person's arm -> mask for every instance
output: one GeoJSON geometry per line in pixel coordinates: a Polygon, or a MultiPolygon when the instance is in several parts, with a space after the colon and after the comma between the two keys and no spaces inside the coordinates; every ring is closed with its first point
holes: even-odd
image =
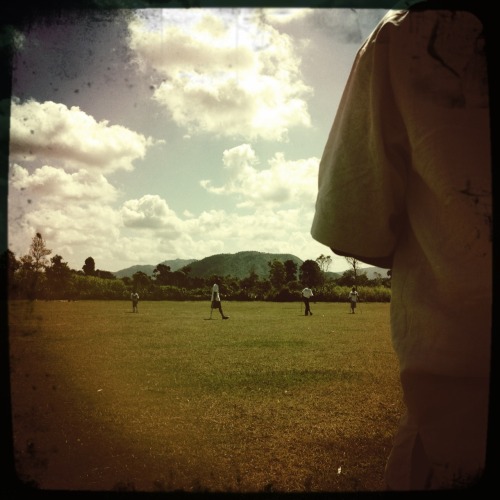
{"type": "Polygon", "coordinates": [[[394,88],[392,52],[392,40],[396,35],[404,12],[394,13],[381,24],[359,51],[355,60],[321,159],[318,180],[318,191],[315,214],[311,230],[313,238],[329,247],[338,255],[353,257],[363,262],[387,268],[392,266],[392,256],[405,223],[405,196],[407,167],[411,162],[405,123],[397,104],[397,88],[394,88]]]}

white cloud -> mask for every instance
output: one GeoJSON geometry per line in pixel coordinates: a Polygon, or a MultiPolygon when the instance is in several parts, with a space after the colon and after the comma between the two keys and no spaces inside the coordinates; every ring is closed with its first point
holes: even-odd
{"type": "Polygon", "coordinates": [[[31,100],[21,104],[14,99],[11,108],[10,135],[10,161],[26,162],[50,160],[46,163],[57,164],[69,170],[78,170],[82,168],[108,173],[118,170],[133,170],[133,161],[144,158],[148,148],[153,144],[152,140],[121,126],[111,125],[106,121],[99,122],[77,107],[68,108],[64,105],[49,101],[41,103],[31,100]]]}
{"type": "Polygon", "coordinates": [[[201,180],[201,185],[209,192],[219,195],[236,195],[240,197],[239,207],[246,207],[281,206],[289,202],[300,205],[312,206],[316,197],[319,159],[315,157],[293,161],[285,159],[284,153],[276,153],[268,162],[269,168],[260,170],[255,167],[259,162],[252,147],[248,144],[244,144],[223,152],[224,169],[229,173],[226,183],[218,187],[213,186],[210,180],[201,180]]]}
{"type": "Polygon", "coordinates": [[[257,11],[232,10],[233,17],[222,16],[216,11],[208,12],[195,9],[182,12],[197,23],[193,25],[182,23],[165,24],[162,31],[151,30],[151,23],[137,20],[129,24],[130,46],[137,55],[139,65],[144,68],[151,67],[164,77],[154,92],[154,99],[162,106],[166,107],[175,123],[187,130],[189,134],[210,133],[221,136],[283,141],[287,141],[289,128],[299,126],[310,127],[310,119],[306,100],[313,91],[303,82],[300,72],[300,60],[291,38],[265,23],[257,11]]]}
{"type": "Polygon", "coordinates": [[[156,195],[147,195],[139,199],[125,202],[120,211],[126,231],[122,232],[117,241],[115,257],[120,260],[155,264],[170,258],[200,258],[219,253],[233,253],[244,250],[297,254],[297,249],[302,257],[315,258],[328,250],[312,240],[308,233],[312,218],[312,210],[293,208],[276,210],[271,208],[260,207],[245,215],[224,210],[207,210],[195,215],[188,213],[181,216],[169,208],[165,200],[156,195]]]}
{"type": "Polygon", "coordinates": [[[165,200],[156,195],[146,195],[138,199],[130,200],[125,202],[121,209],[121,214],[123,221],[124,227],[150,228],[159,229],[173,233],[172,236],[176,235],[179,232],[177,228],[179,221],[174,211],[169,208],[165,200]]]}
{"type": "Polygon", "coordinates": [[[58,253],[75,269],[81,269],[87,257],[92,256],[98,269],[114,271],[136,264],[157,264],[167,259],[180,258],[201,258],[220,253],[234,253],[244,250],[252,250],[276,253],[291,253],[303,259],[314,259],[322,253],[328,253],[328,249],[313,241],[309,234],[313,210],[292,208],[278,210],[264,207],[256,208],[246,215],[224,210],[208,210],[198,214],[186,213],[179,215],[168,207],[167,201],[156,195],[146,195],[139,199],[129,200],[119,208],[101,204],[97,200],[93,203],[68,204],[65,209],[55,209],[49,202],[35,210],[26,212],[17,222],[13,221],[9,226],[9,232],[15,236],[8,243],[17,256],[27,253],[31,239],[36,232],[41,232],[53,254],[58,253]]]}
{"type": "Polygon", "coordinates": [[[191,238],[196,245],[189,244],[188,248],[183,246],[188,240],[179,243],[178,249],[185,251],[176,255],[194,255],[185,252],[201,246],[202,254],[195,254],[195,259],[199,255],[203,257],[217,253],[233,253],[244,250],[252,250],[273,253],[291,253],[303,259],[315,259],[321,254],[330,254],[329,249],[314,241],[309,234],[313,211],[293,208],[281,210],[261,208],[250,214],[244,215],[222,211],[213,211],[203,212],[198,218],[187,221],[182,225],[183,233],[191,238]]]}
{"type": "Polygon", "coordinates": [[[117,191],[102,174],[81,170],[72,174],[68,173],[61,169],[46,165],[37,169],[31,174],[24,168],[14,163],[11,167],[9,183],[11,190],[16,190],[23,193],[23,195],[33,201],[45,204],[50,203],[52,207],[56,204],[65,206],[69,202],[81,201],[88,202],[105,199],[109,203],[117,198],[117,191]]]}
{"type": "Polygon", "coordinates": [[[118,217],[109,205],[116,200],[118,193],[102,174],[81,170],[75,173],[68,173],[61,169],[46,165],[31,172],[17,164],[12,164],[9,177],[8,216],[9,246],[19,256],[27,253],[31,239],[35,233],[39,232],[57,249],[56,253],[62,254],[66,257],[73,254],[78,246],[89,245],[106,247],[118,233],[118,217]]]}
{"type": "MultiPolygon", "coordinates": [[[[337,102],[337,74],[346,77],[338,63],[342,51],[332,36],[350,42],[360,35],[364,16],[337,16],[334,9],[293,10],[249,9],[202,9],[147,9],[141,21],[131,23],[127,48],[124,39],[114,40],[87,25],[71,39],[83,41],[79,54],[92,53],[92,57],[65,60],[73,82],[52,71],[67,51],[54,30],[48,38],[44,28],[38,34],[39,49],[17,66],[37,73],[37,81],[24,87],[22,77],[13,80],[21,97],[53,94],[68,99],[64,105],[49,101],[12,101],[9,194],[9,245],[18,257],[27,253],[34,233],[41,232],[48,246],[79,270],[87,257],[92,256],[98,268],[114,271],[136,264],[155,264],[170,258],[202,258],[214,254],[253,250],[294,254],[305,260],[330,251],[312,239],[310,232],[317,186],[318,154],[328,133],[323,103],[337,102]],[[121,125],[122,122],[162,134],[167,145],[158,155],[147,154],[154,141],[121,125]],[[284,144],[289,132],[307,127],[307,153],[297,153],[303,145],[295,143],[284,144]],[[144,73],[130,74],[129,47],[144,73]],[[80,76],[93,83],[75,95],[73,87],[81,83],[80,76]],[[310,127],[309,106],[316,113],[314,127],[310,127]],[[94,116],[112,117],[111,121],[97,121],[94,116]],[[196,181],[205,176],[203,193],[196,181]],[[319,90],[313,100],[310,85],[319,90]],[[97,36],[82,39],[81,32],[97,36]],[[282,141],[276,149],[271,141],[282,141]],[[79,72],[85,62],[85,75],[79,72]],[[131,173],[139,165],[142,171],[131,173]],[[165,110],[172,120],[165,120],[165,110]]],[[[73,26],[60,25],[63,33],[72,32],[73,26]]]]}
{"type": "Polygon", "coordinates": [[[282,253],[286,252],[295,253],[298,246],[304,249],[311,243],[308,233],[312,212],[306,212],[296,209],[281,210],[259,209],[252,213],[244,215],[223,210],[213,210],[201,212],[197,217],[179,221],[180,236],[174,241],[169,241],[177,250],[176,255],[203,257],[216,253],[224,252],[229,253],[244,250],[256,250],[282,253]]]}
{"type": "Polygon", "coordinates": [[[112,262],[114,247],[120,236],[119,223],[119,216],[111,207],[98,203],[84,204],[69,204],[63,208],[54,208],[50,203],[40,207],[36,210],[25,211],[20,218],[16,217],[17,209],[13,215],[9,214],[9,247],[18,257],[27,253],[33,236],[37,232],[41,233],[47,243],[48,248],[54,250],[51,256],[58,254],[62,256],[64,260],[70,262],[73,268],[80,269],[86,257],[91,256],[97,261],[104,262],[112,262]]]}

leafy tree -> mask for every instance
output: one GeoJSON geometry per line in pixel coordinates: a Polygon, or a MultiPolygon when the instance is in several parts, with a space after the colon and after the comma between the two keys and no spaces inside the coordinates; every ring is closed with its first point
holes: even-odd
{"type": "Polygon", "coordinates": [[[96,270],[95,272],[95,276],[104,279],[116,279],[116,277],[113,272],[102,270],[96,270]]]}
{"type": "Polygon", "coordinates": [[[192,266],[190,265],[186,265],[179,269],[187,275],[189,275],[190,274],[192,270],[192,266]]]}
{"type": "Polygon", "coordinates": [[[95,276],[96,272],[95,271],[95,262],[93,258],[92,257],[88,257],[85,261],[85,263],[83,267],[82,268],[86,276],[95,276]]]}
{"type": "Polygon", "coordinates": [[[343,286],[347,286],[351,287],[353,286],[368,285],[369,281],[368,277],[365,273],[361,273],[357,274],[357,272],[353,269],[347,269],[342,275],[341,277],[336,280],[337,284],[343,286]]]}
{"type": "Polygon", "coordinates": [[[319,266],[317,262],[312,260],[307,260],[303,262],[300,268],[299,274],[299,278],[301,282],[304,286],[317,287],[322,285],[324,281],[324,277],[319,266]]]}
{"type": "Polygon", "coordinates": [[[18,287],[20,295],[30,299],[36,298],[36,290],[38,279],[38,274],[34,270],[34,260],[32,256],[28,254],[21,256],[19,263],[19,267],[16,273],[16,283],[18,287]]]}
{"type": "Polygon", "coordinates": [[[22,255],[19,261],[19,270],[21,271],[26,270],[33,271],[34,269],[34,260],[32,256],[28,254],[27,254],[23,256],[22,255]]]}
{"type": "Polygon", "coordinates": [[[32,240],[30,248],[29,254],[33,259],[33,270],[36,272],[43,272],[46,266],[48,265],[47,256],[51,254],[53,251],[47,248],[45,242],[40,233],[36,233],[32,240]]]}
{"type": "Polygon", "coordinates": [[[21,264],[17,260],[14,253],[8,249],[0,256],[0,266],[2,270],[10,281],[13,277],[15,273],[19,268],[21,264]]]}
{"type": "Polygon", "coordinates": [[[367,285],[370,281],[365,273],[357,274],[356,269],[349,269],[343,272],[341,277],[337,278],[335,281],[337,285],[344,286],[353,287],[351,286],[367,285]]]}
{"type": "Polygon", "coordinates": [[[18,270],[21,265],[17,260],[14,253],[8,249],[0,255],[0,274],[1,278],[0,281],[3,285],[4,282],[7,286],[0,290],[0,298],[6,298],[10,293],[14,292],[17,287],[16,285],[15,278],[16,271],[18,270]]]}
{"type": "Polygon", "coordinates": [[[151,280],[148,275],[141,271],[137,271],[139,272],[134,273],[132,277],[133,287],[136,290],[145,289],[149,288],[150,284],[151,284],[151,280]]]}
{"type": "Polygon", "coordinates": [[[279,289],[285,284],[286,280],[286,273],[284,263],[276,259],[271,262],[268,262],[269,270],[269,280],[274,289],[279,289]]]}
{"type": "Polygon", "coordinates": [[[219,275],[213,274],[208,278],[207,282],[207,286],[210,286],[210,289],[212,285],[217,282],[218,283],[221,285],[222,285],[223,279],[223,277],[219,275]]]}
{"type": "Polygon", "coordinates": [[[132,279],[130,277],[126,276],[125,276],[121,278],[121,279],[127,288],[132,286],[132,279]]]}
{"type": "Polygon", "coordinates": [[[289,259],[284,262],[285,274],[285,282],[288,283],[295,281],[296,281],[297,278],[298,266],[296,262],[290,259],[289,259]]]}
{"type": "Polygon", "coordinates": [[[258,294],[258,287],[260,279],[257,273],[252,269],[248,276],[239,280],[239,289],[237,293],[237,296],[244,300],[247,299],[255,299],[258,294]]]}
{"type": "Polygon", "coordinates": [[[38,297],[42,296],[46,279],[45,270],[48,264],[47,256],[52,252],[46,245],[40,233],[36,233],[31,242],[29,253],[20,258],[20,265],[18,269],[17,276],[18,280],[16,280],[19,285],[20,293],[30,299],[34,299],[38,297]]]}
{"type": "Polygon", "coordinates": [[[270,293],[272,289],[272,286],[270,282],[266,280],[262,280],[260,281],[259,281],[256,287],[256,298],[260,300],[265,299],[270,293]]]}
{"type": "Polygon", "coordinates": [[[352,257],[345,256],[345,259],[349,264],[352,268],[353,274],[353,285],[357,285],[359,284],[357,278],[357,276],[359,268],[359,262],[356,258],[352,257]]]}
{"type": "Polygon", "coordinates": [[[387,288],[391,288],[391,271],[389,270],[388,269],[385,276],[378,272],[374,272],[374,277],[370,280],[369,281],[369,286],[375,287],[379,287],[382,286],[387,288]]]}
{"type": "Polygon", "coordinates": [[[254,289],[257,284],[259,281],[259,277],[255,271],[256,270],[252,270],[247,277],[244,278],[240,280],[240,286],[244,289],[250,290],[254,289]]]}
{"type": "Polygon", "coordinates": [[[222,285],[223,285],[221,289],[224,294],[225,301],[226,300],[230,299],[238,295],[241,290],[241,285],[239,279],[228,274],[224,279],[222,285]]]}
{"type": "Polygon", "coordinates": [[[49,288],[49,293],[52,297],[59,298],[67,298],[66,294],[72,274],[72,272],[67,263],[62,261],[62,257],[56,254],[55,256],[51,258],[51,265],[46,268],[47,283],[49,288]]]}
{"type": "Polygon", "coordinates": [[[322,272],[324,273],[328,272],[328,270],[331,264],[332,264],[332,260],[331,256],[326,256],[322,254],[316,259],[316,260],[322,272]]]}
{"type": "Polygon", "coordinates": [[[170,266],[163,264],[158,264],[153,271],[153,278],[158,285],[167,285],[171,284],[171,270],[170,266]]]}
{"type": "Polygon", "coordinates": [[[170,284],[177,287],[184,287],[186,283],[187,279],[185,278],[187,278],[186,274],[182,271],[181,270],[177,270],[177,271],[172,272],[170,278],[170,284]]]}

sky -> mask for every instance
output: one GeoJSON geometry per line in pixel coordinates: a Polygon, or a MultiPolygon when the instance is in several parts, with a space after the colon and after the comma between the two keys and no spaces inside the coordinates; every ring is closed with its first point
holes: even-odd
{"type": "Polygon", "coordinates": [[[154,264],[173,259],[200,259],[216,254],[249,251],[292,254],[303,260],[332,256],[331,272],[350,268],[345,259],[336,255],[310,236],[317,190],[318,165],[356,52],[386,11],[382,9],[326,9],[216,8],[157,9],[98,11],[85,15],[68,10],[51,19],[39,19],[17,36],[13,68],[8,183],[8,247],[18,257],[27,254],[33,237],[39,231],[53,255],[60,255],[72,269],[81,270],[88,256],[94,258],[96,269],[114,272],[135,265],[154,264]]]}

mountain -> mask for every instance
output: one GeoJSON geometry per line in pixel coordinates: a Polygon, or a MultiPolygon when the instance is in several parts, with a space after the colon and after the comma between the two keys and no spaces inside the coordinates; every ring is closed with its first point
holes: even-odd
{"type": "MultiPolygon", "coordinates": [[[[117,278],[131,277],[137,272],[142,272],[149,276],[153,276],[153,272],[157,265],[135,265],[128,268],[123,269],[113,273],[117,278]]],[[[166,265],[170,267],[172,272],[176,271],[187,265],[190,265],[197,260],[193,259],[176,259],[174,260],[167,260],[160,263],[166,265]]]]}
{"type": "MultiPolygon", "coordinates": [[[[280,254],[266,253],[254,251],[244,251],[233,254],[218,254],[210,256],[200,260],[190,259],[177,259],[169,261],[164,261],[160,263],[170,266],[172,271],[176,271],[187,265],[191,266],[190,276],[195,277],[203,277],[207,278],[213,275],[221,276],[223,277],[228,275],[240,279],[247,277],[253,270],[260,278],[267,278],[269,274],[268,262],[276,260],[283,262],[287,260],[291,260],[297,263],[298,268],[302,265],[303,261],[294,255],[288,254],[280,254]]],[[[137,265],[124,269],[120,270],[114,273],[117,278],[128,277],[132,277],[134,273],[141,271],[149,276],[153,276],[153,271],[156,265],[137,265]]]]}
{"type": "Polygon", "coordinates": [[[291,260],[297,264],[298,268],[302,265],[303,261],[297,257],[291,254],[280,254],[266,253],[254,251],[244,251],[233,254],[219,254],[208,257],[190,264],[191,269],[190,276],[209,278],[211,275],[224,276],[230,275],[236,278],[241,279],[246,277],[253,271],[261,278],[267,278],[269,274],[269,269],[268,262],[275,260],[283,262],[291,260]]]}
{"type": "MultiPolygon", "coordinates": [[[[278,254],[253,251],[243,251],[233,254],[218,254],[207,257],[200,260],[192,259],[183,259],[167,260],[160,263],[171,267],[172,273],[188,265],[191,269],[190,276],[195,277],[209,278],[210,276],[215,275],[224,277],[230,275],[238,279],[246,278],[253,270],[260,278],[268,278],[269,274],[268,262],[276,260],[283,262],[290,259],[296,263],[298,268],[303,264],[302,260],[291,254],[278,254]]],[[[128,268],[113,273],[117,278],[128,277],[132,277],[135,272],[143,272],[149,276],[153,276],[153,271],[156,265],[135,265],[128,268]]],[[[358,269],[358,273],[366,273],[369,279],[373,279],[376,273],[380,273],[383,277],[387,277],[387,269],[383,269],[378,267],[366,267],[358,269]]],[[[334,278],[340,277],[343,273],[343,272],[326,272],[327,276],[334,278]]]]}
{"type": "MultiPolygon", "coordinates": [[[[386,278],[388,269],[372,266],[367,267],[361,267],[356,270],[358,275],[366,274],[369,280],[373,280],[372,279],[376,278],[376,273],[381,274],[382,278],[386,278]]],[[[349,270],[349,268],[343,271],[337,272],[326,272],[327,277],[335,279],[341,277],[345,271],[349,270]]]]}

